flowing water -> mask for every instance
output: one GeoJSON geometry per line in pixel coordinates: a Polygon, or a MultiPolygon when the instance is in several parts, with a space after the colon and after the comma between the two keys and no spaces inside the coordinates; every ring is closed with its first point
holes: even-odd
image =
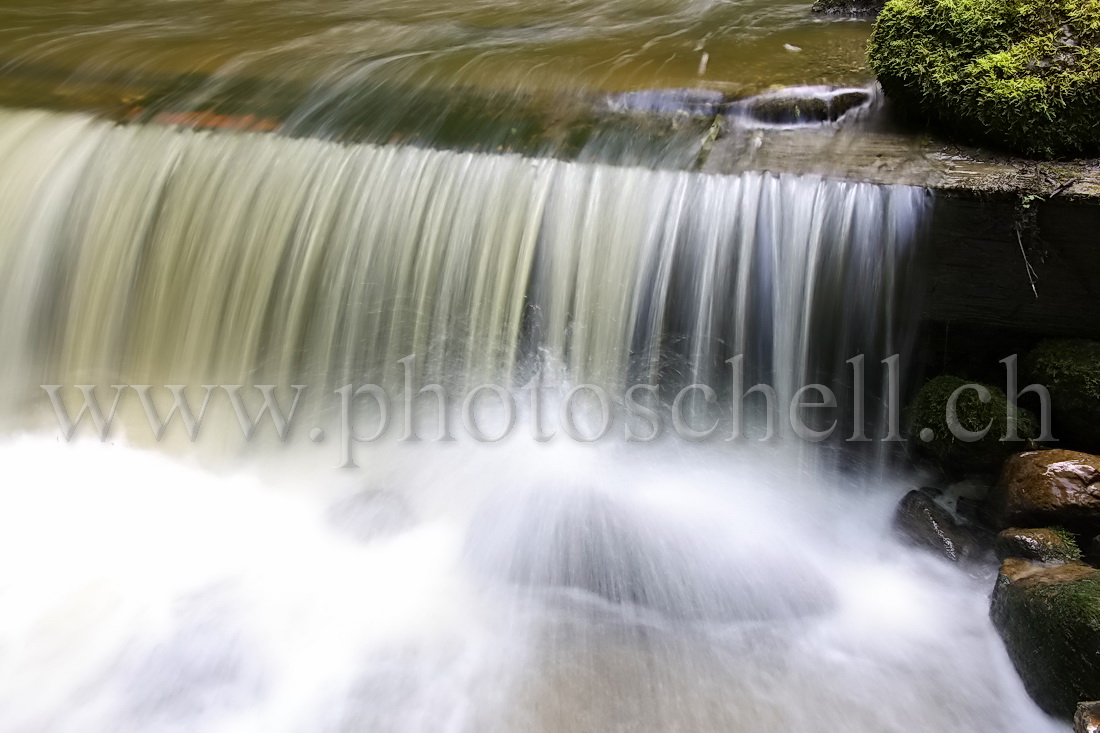
{"type": "MultiPolygon", "coordinates": [[[[888,437],[901,418],[880,360],[897,355],[896,393],[915,380],[922,230],[934,204],[928,191],[757,171],[718,176],[694,171],[698,148],[633,136],[631,157],[588,142],[580,154],[540,126],[537,146],[510,146],[477,127],[478,144],[445,144],[417,104],[440,91],[489,94],[509,111],[532,94],[577,101],[598,93],[637,111],[661,112],[660,86],[743,94],[779,83],[855,83],[864,72],[819,63],[830,42],[855,49],[867,25],[814,21],[797,2],[352,3],[183,3],[6,4],[0,15],[5,54],[0,93],[29,109],[0,109],[0,455],[8,475],[0,491],[0,731],[905,731],[1059,730],[1027,698],[987,617],[992,567],[956,567],[900,544],[888,530],[896,499],[913,484],[888,437]],[[259,108],[288,93],[277,132],[184,129],[55,108],[105,110],[93,87],[158,89],[183,110],[200,110],[221,94],[259,108]],[[786,407],[811,382],[833,390],[838,428],[828,439],[801,440],[786,407]],[[75,420],[83,395],[76,385],[92,385],[105,412],[119,387],[119,414],[101,441],[88,414],[69,441],[58,428],[60,401],[75,420]],[[283,441],[268,415],[249,441],[243,419],[264,405],[258,385],[272,385],[281,410],[302,395],[283,441]],[[733,441],[738,367],[745,383],[773,386],[778,438],[769,439],[765,396],[746,397],[745,435],[733,441]],[[154,423],[170,416],[171,385],[182,385],[202,426],[191,440],[177,411],[162,436],[154,423]],[[432,144],[397,144],[386,136],[395,109],[432,144]],[[370,134],[344,134],[366,113],[370,134]],[[152,384],[153,417],[138,387],[152,384]]],[[[487,129],[504,119],[489,107],[462,118],[487,129]]],[[[803,409],[792,414],[821,429],[831,420],[803,409]]]]}

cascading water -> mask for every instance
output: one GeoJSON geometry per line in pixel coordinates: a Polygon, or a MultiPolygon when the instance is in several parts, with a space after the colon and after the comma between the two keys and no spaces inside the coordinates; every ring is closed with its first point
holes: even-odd
{"type": "MultiPolygon", "coordinates": [[[[11,317],[3,325],[10,370],[69,384],[85,381],[167,384],[323,380],[319,388],[401,373],[400,359],[416,354],[424,380],[511,380],[518,366],[546,354],[578,381],[593,381],[618,394],[633,382],[725,384],[728,358],[743,353],[754,367],[750,376],[774,384],[782,394],[843,366],[843,359],[860,352],[886,356],[903,346],[904,336],[890,331],[908,315],[905,281],[927,196],[925,191],[756,173],[720,176],[394,147],[352,146],[251,134],[199,134],[158,127],[118,127],[80,117],[33,113],[0,113],[0,190],[6,201],[3,253],[11,317]]],[[[10,393],[39,387],[8,379],[10,393]]]]}
{"type": "MultiPolygon", "coordinates": [[[[539,368],[569,384],[599,384],[621,405],[631,384],[659,385],[665,404],[685,384],[729,385],[727,359],[744,354],[749,377],[775,386],[782,412],[799,386],[816,380],[852,392],[846,361],[862,352],[870,363],[906,350],[915,242],[929,200],[923,190],[754,173],[720,176],[522,157],[110,124],[79,115],[6,111],[0,114],[0,339],[6,358],[1,373],[8,425],[38,427],[0,449],[12,475],[0,497],[0,725],[5,730],[645,731],[694,730],[958,731],[1054,729],[1025,697],[986,616],[986,582],[894,544],[886,525],[901,485],[871,470],[840,472],[793,440],[624,442],[621,430],[591,444],[564,435],[541,441],[519,429],[500,442],[381,440],[357,447],[359,471],[329,469],[337,459],[320,431],[285,447],[259,446],[215,470],[157,451],[86,441],[59,446],[44,385],[108,385],[303,384],[319,400],[346,384],[374,382],[400,392],[404,358],[412,355],[417,383],[437,381],[456,394],[486,381],[517,389],[539,368]]],[[[865,416],[881,438],[886,419],[875,402],[865,416]]],[[[140,420],[125,421],[128,440],[142,442],[140,420]]],[[[299,420],[332,418],[323,405],[299,420]]],[[[705,419],[705,400],[688,412],[705,419]]]]}

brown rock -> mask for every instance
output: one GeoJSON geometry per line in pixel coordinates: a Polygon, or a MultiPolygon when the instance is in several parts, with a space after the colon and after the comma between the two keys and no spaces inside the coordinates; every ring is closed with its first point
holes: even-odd
{"type": "Polygon", "coordinates": [[[1082,702],[1078,704],[1076,713],[1074,717],[1074,733],[1100,733],[1100,702],[1092,701],[1094,702],[1082,702]]]}
{"type": "Polygon", "coordinates": [[[1007,460],[996,485],[990,494],[989,511],[991,519],[997,527],[1059,525],[1078,531],[1100,526],[1100,456],[1064,450],[1018,452],[1007,460]]]}
{"type": "Polygon", "coordinates": [[[1036,528],[1030,529],[1011,528],[1001,531],[996,538],[994,548],[998,559],[1020,558],[1044,562],[1075,562],[1082,560],[1082,554],[1075,541],[1068,533],[1054,528],[1036,528]]]}

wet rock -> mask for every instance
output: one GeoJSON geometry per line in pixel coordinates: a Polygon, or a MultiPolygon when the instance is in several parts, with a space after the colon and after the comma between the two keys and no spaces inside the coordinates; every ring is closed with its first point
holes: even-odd
{"type": "Polygon", "coordinates": [[[1023,361],[1023,369],[1029,380],[1045,386],[1050,391],[1055,427],[1054,434],[1071,445],[1094,451],[1100,451],[1100,342],[1083,339],[1059,339],[1042,341],[1023,361]]]}
{"type": "Polygon", "coordinates": [[[995,549],[998,559],[1003,560],[1012,557],[1044,562],[1076,562],[1082,560],[1082,554],[1072,536],[1063,530],[1055,528],[1037,528],[1031,529],[1009,528],[998,533],[995,543],[995,549]]]}
{"type": "Polygon", "coordinates": [[[991,617],[1003,640],[1009,655],[1032,698],[1046,712],[1067,719],[1074,715],[1078,701],[1100,698],[1100,570],[1077,563],[1048,565],[1011,557],[1002,564],[992,599],[991,617]]]}
{"type": "Polygon", "coordinates": [[[989,516],[996,527],[1061,525],[1077,533],[1094,534],[1100,527],[1100,456],[1064,450],[1046,450],[1020,453],[1013,456],[1005,463],[998,481],[989,496],[989,516]]]}
{"type": "Polygon", "coordinates": [[[1074,718],[1074,733],[1100,733],[1100,702],[1093,701],[1079,703],[1074,718]]]}
{"type": "Polygon", "coordinates": [[[665,115],[678,114],[703,117],[713,117],[722,111],[727,101],[725,95],[718,91],[699,89],[676,88],[647,90],[612,95],[606,102],[613,111],[661,114],[665,115]]]}
{"type": "Polygon", "coordinates": [[[761,123],[790,125],[799,124],[818,124],[835,121],[851,110],[871,102],[871,94],[863,89],[820,87],[794,87],[752,97],[738,103],[734,108],[742,115],[761,123]]]}
{"type": "Polygon", "coordinates": [[[977,542],[972,532],[958,523],[949,511],[938,504],[923,490],[914,490],[906,494],[899,503],[894,518],[894,529],[911,543],[930,550],[954,562],[973,556],[977,553],[977,542]]]}
{"type": "Polygon", "coordinates": [[[916,452],[930,459],[947,473],[975,474],[995,472],[1010,454],[1026,445],[1025,440],[1035,436],[1035,421],[1030,412],[1021,408],[1017,414],[1017,434],[1021,441],[1011,442],[1002,440],[1007,434],[1009,408],[1004,392],[993,385],[973,383],[958,377],[944,375],[934,378],[921,387],[909,409],[910,423],[910,442],[916,452]],[[989,399],[984,403],[972,383],[987,390],[989,399]],[[950,420],[949,409],[951,398],[956,393],[954,421],[950,420]],[[972,435],[987,429],[982,437],[971,440],[972,435]]]}
{"type": "Polygon", "coordinates": [[[827,14],[856,16],[877,15],[884,7],[886,0],[816,0],[812,7],[813,12],[827,14]]]}

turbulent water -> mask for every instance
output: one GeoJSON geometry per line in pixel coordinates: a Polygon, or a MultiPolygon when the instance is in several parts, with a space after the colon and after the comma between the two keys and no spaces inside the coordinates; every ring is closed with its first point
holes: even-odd
{"type": "MultiPolygon", "coordinates": [[[[729,357],[744,354],[747,379],[772,383],[782,403],[809,379],[855,394],[845,360],[866,353],[871,402],[862,418],[877,439],[887,426],[878,359],[911,353],[920,228],[930,204],[925,191],[759,173],[719,176],[520,157],[107,123],[80,114],[0,113],[0,372],[8,437],[0,450],[7,473],[0,502],[0,729],[24,731],[772,731],[1037,731],[1055,729],[1028,701],[987,618],[988,569],[966,572],[897,544],[888,531],[890,512],[906,481],[884,475],[878,453],[851,453],[839,466],[798,441],[624,440],[622,422],[597,443],[569,438],[556,410],[548,410],[542,440],[522,429],[488,444],[459,431],[454,441],[401,442],[397,426],[373,444],[354,444],[359,469],[341,468],[333,440],[299,425],[286,443],[244,444],[223,394],[192,448],[178,418],[156,447],[131,390],[128,416],[100,443],[87,416],[72,444],[62,439],[43,384],[60,384],[75,417],[80,384],[97,384],[107,407],[112,384],[189,385],[196,402],[202,384],[302,384],[319,400],[345,384],[379,383],[400,403],[404,356],[419,384],[435,380],[457,394],[488,379],[514,391],[538,370],[549,377],[551,397],[582,381],[598,385],[621,408],[630,384],[658,385],[654,399],[667,407],[679,386],[703,382],[729,398],[729,357]]],[[[302,412],[333,432],[332,406],[302,412]]],[[[698,421],[719,408],[697,399],[685,411],[698,421]]]]}
{"type": "Polygon", "coordinates": [[[897,467],[900,404],[918,374],[914,335],[924,289],[920,244],[934,202],[926,190],[831,180],[834,158],[879,120],[882,104],[863,65],[868,22],[815,18],[805,0],[249,0],[9,1],[0,6],[0,488],[0,731],[180,732],[826,731],[840,733],[1058,730],[1028,699],[987,616],[992,567],[957,567],[899,544],[888,529],[896,499],[916,482],[897,467]],[[764,132],[843,142],[802,177],[759,171],[764,132]]]}

